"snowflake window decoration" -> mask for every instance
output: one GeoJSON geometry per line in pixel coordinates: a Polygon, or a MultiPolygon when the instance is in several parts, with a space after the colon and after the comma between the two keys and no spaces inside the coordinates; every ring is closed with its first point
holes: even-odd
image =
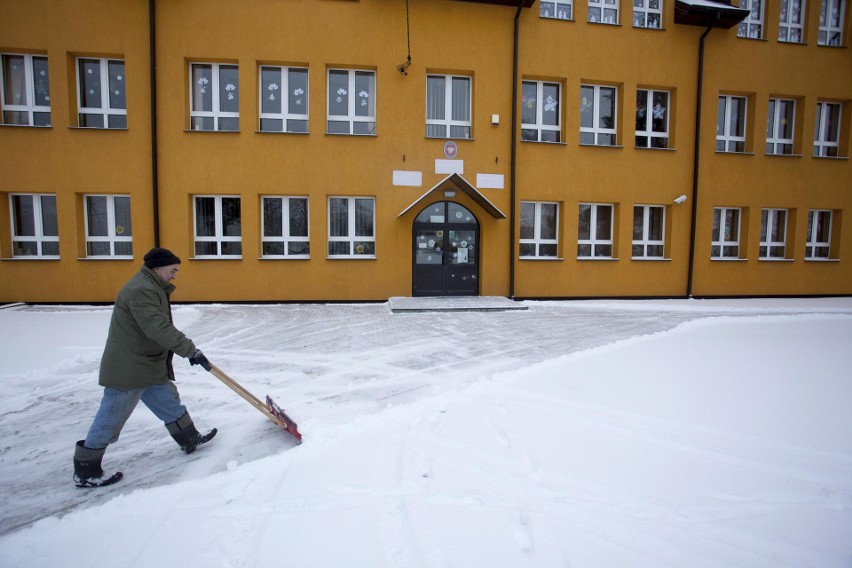
{"type": "Polygon", "coordinates": [[[665,114],[666,108],[659,103],[657,103],[652,110],[654,119],[660,119],[660,120],[665,118],[665,114]]]}
{"type": "Polygon", "coordinates": [[[548,96],[546,100],[545,99],[544,111],[549,112],[555,112],[558,106],[558,102],[552,96],[548,96]]]}
{"type": "Polygon", "coordinates": [[[581,112],[590,112],[593,110],[593,106],[594,104],[592,100],[590,100],[586,97],[582,97],[581,102],[581,109],[580,107],[581,112]]]}

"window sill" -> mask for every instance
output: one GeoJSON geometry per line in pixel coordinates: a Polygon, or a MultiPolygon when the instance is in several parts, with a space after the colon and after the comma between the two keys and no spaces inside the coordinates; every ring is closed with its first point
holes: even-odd
{"type": "Polygon", "coordinates": [[[631,261],[644,262],[671,262],[672,260],[671,258],[661,257],[631,257],[631,261]]]}
{"type": "Polygon", "coordinates": [[[657,28],[653,27],[645,26],[641,26],[633,25],[632,28],[638,30],[660,31],[666,31],[666,28],[662,27],[657,28]]]}
{"type": "Polygon", "coordinates": [[[573,18],[561,18],[544,16],[540,16],[540,19],[554,21],[570,22],[574,22],[577,21],[573,18]]]}
{"type": "Polygon", "coordinates": [[[772,154],[768,153],[764,156],[771,158],[800,158],[805,157],[801,154],[772,154]]]}
{"type": "Polygon", "coordinates": [[[520,261],[546,262],[564,261],[565,259],[562,257],[546,257],[524,256],[519,256],[518,259],[520,261]]]}
{"type": "Polygon", "coordinates": [[[737,39],[743,40],[747,40],[764,42],[768,42],[769,41],[765,38],[761,37],[749,37],[739,36],[738,34],[737,39]]]}
{"type": "Polygon", "coordinates": [[[754,152],[741,152],[721,151],[717,150],[714,152],[718,155],[728,155],[749,156],[755,156],[754,152]]]}
{"type": "Polygon", "coordinates": [[[742,263],[748,262],[748,258],[716,258],[712,257],[710,258],[711,262],[733,262],[731,263],[744,262],[742,263]]]}
{"type": "Polygon", "coordinates": [[[359,255],[355,256],[327,256],[325,260],[377,260],[377,257],[374,255],[359,255]]]}
{"type": "Polygon", "coordinates": [[[593,262],[602,261],[619,261],[620,259],[616,257],[579,257],[579,256],[575,258],[579,261],[595,261],[593,262]]]}
{"type": "Polygon", "coordinates": [[[589,24],[593,24],[605,26],[619,27],[623,27],[621,23],[599,22],[591,21],[587,20],[588,25],[589,24]]]}
{"type": "Polygon", "coordinates": [[[533,144],[537,144],[561,146],[567,146],[568,144],[567,142],[563,141],[554,142],[550,141],[525,140],[521,140],[522,143],[533,144]]]}
{"type": "Polygon", "coordinates": [[[586,148],[601,148],[620,149],[624,149],[624,146],[620,145],[613,145],[591,144],[586,144],[580,143],[579,146],[586,148]]]}
{"type": "Polygon", "coordinates": [[[667,148],[651,147],[644,147],[634,146],[634,149],[639,150],[664,151],[662,152],[672,152],[676,151],[676,148],[666,147],[667,148]]]}
{"type": "Polygon", "coordinates": [[[289,256],[266,256],[258,257],[258,261],[263,261],[300,260],[310,260],[310,256],[306,256],[300,255],[298,256],[294,255],[289,256]]]}
{"type": "Polygon", "coordinates": [[[476,138],[472,137],[465,138],[447,137],[425,136],[423,137],[427,140],[438,140],[460,142],[474,142],[476,138]]]}
{"type": "Polygon", "coordinates": [[[820,258],[805,258],[804,260],[805,262],[820,263],[839,263],[841,259],[837,258],[830,258],[826,259],[820,258]]]}
{"type": "Polygon", "coordinates": [[[297,135],[305,135],[305,136],[309,134],[309,132],[301,132],[283,131],[261,130],[256,130],[255,133],[260,134],[274,134],[297,135]]]}
{"type": "Polygon", "coordinates": [[[816,159],[827,160],[837,160],[841,161],[851,159],[847,156],[814,156],[812,157],[816,159]]]}
{"type": "Polygon", "coordinates": [[[759,262],[774,263],[791,263],[795,262],[795,259],[783,258],[760,258],[759,256],[758,260],[759,262]]]}
{"type": "Polygon", "coordinates": [[[189,257],[188,261],[189,260],[194,261],[218,261],[222,260],[229,261],[239,261],[244,258],[241,256],[204,256],[202,257],[189,257]]]}
{"type": "Polygon", "coordinates": [[[53,125],[36,125],[20,124],[16,124],[0,123],[0,127],[21,128],[51,129],[53,125]]]}
{"type": "Polygon", "coordinates": [[[242,131],[238,130],[217,130],[195,129],[184,129],[183,131],[187,133],[205,133],[228,134],[238,134],[242,131]]]}
{"type": "Polygon", "coordinates": [[[331,133],[326,131],[325,134],[329,136],[352,137],[361,137],[374,138],[378,137],[376,133],[370,134],[359,134],[337,133],[331,133]]]}
{"type": "Polygon", "coordinates": [[[118,128],[96,127],[84,127],[69,125],[68,128],[72,130],[91,131],[114,131],[125,132],[129,130],[127,127],[123,128],[118,128]]]}
{"type": "Polygon", "coordinates": [[[802,42],[788,41],[778,39],[777,43],[785,45],[806,46],[809,44],[805,41],[802,42]]]}
{"type": "Polygon", "coordinates": [[[77,261],[132,261],[135,259],[131,256],[92,256],[88,257],[77,257],[77,261]]]}
{"type": "Polygon", "coordinates": [[[848,46],[844,45],[828,45],[817,43],[817,47],[819,48],[838,49],[844,49],[848,46]]]}
{"type": "Polygon", "coordinates": [[[61,257],[57,256],[16,256],[14,257],[8,257],[0,258],[0,261],[59,261],[61,257]]]}

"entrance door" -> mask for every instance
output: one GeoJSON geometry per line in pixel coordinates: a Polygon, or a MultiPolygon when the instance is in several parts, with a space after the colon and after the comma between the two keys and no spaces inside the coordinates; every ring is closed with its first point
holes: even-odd
{"type": "Polygon", "coordinates": [[[415,219],[413,227],[413,296],[478,295],[478,257],[479,225],[475,216],[466,208],[454,202],[440,202],[427,206],[415,219]]]}

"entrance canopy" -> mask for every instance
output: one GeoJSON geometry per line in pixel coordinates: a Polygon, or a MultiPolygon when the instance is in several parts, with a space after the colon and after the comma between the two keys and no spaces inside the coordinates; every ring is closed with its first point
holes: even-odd
{"type": "Polygon", "coordinates": [[[728,29],[737,25],[749,15],[750,10],[732,6],[729,0],[725,1],[703,0],[675,0],[675,22],[679,24],[692,25],[706,27],[711,25],[717,28],[728,29]]]}
{"type": "Polygon", "coordinates": [[[466,194],[478,204],[495,219],[505,219],[506,215],[495,206],[481,193],[461,176],[454,172],[426,192],[400,213],[398,217],[401,217],[427,198],[431,193],[457,190],[466,194]]]}

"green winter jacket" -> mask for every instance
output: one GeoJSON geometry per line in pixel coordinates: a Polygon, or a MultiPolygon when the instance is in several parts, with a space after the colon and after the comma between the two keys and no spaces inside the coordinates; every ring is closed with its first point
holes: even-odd
{"type": "Polygon", "coordinates": [[[169,298],[175,287],[158,276],[154,271],[143,265],[142,269],[121,289],[116,298],[105,348],[100,365],[99,385],[121,389],[140,389],[174,380],[172,364],[173,352],[187,358],[196,350],[193,342],[173,326],[169,298]]]}

